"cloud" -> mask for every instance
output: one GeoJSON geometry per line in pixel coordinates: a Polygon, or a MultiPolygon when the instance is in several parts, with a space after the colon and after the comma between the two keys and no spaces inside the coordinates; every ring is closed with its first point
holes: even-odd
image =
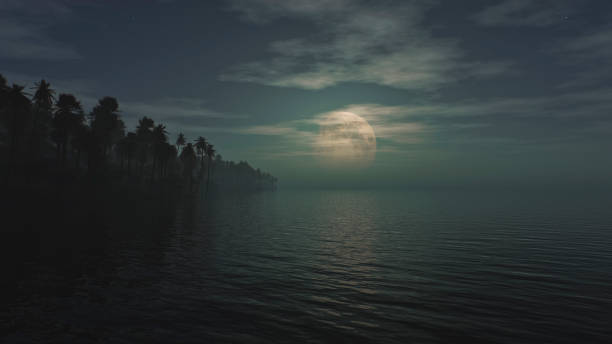
{"type": "Polygon", "coordinates": [[[312,0],[308,1],[292,0],[233,0],[231,3],[231,8],[242,13],[247,20],[259,23],[267,22],[278,17],[293,16],[311,16],[318,15],[322,9],[326,9],[330,11],[342,11],[354,5],[354,1],[350,0],[312,0]]]}
{"type": "Polygon", "coordinates": [[[607,28],[597,31],[573,37],[559,42],[560,46],[559,50],[568,53],[572,54],[571,58],[580,59],[597,59],[602,58],[607,59],[612,58],[612,28],[607,28]]]}
{"type": "Polygon", "coordinates": [[[0,59],[22,60],[26,59],[39,60],[68,60],[82,58],[74,47],[54,39],[47,34],[48,29],[52,26],[55,21],[65,19],[71,15],[72,11],[64,2],[56,1],[39,1],[31,0],[27,1],[5,0],[0,5],[0,59]]]}
{"type": "Polygon", "coordinates": [[[569,15],[573,13],[568,1],[560,0],[504,0],[494,5],[490,6],[473,16],[473,20],[482,25],[487,26],[520,26],[543,27],[553,25],[562,22],[569,15]]]}
{"type": "Polygon", "coordinates": [[[311,23],[315,29],[311,35],[285,40],[272,42],[268,48],[273,57],[269,60],[255,61],[236,66],[221,76],[221,80],[259,83],[266,85],[307,89],[320,89],[346,82],[370,83],[403,89],[434,89],[451,82],[468,78],[490,77],[506,72],[511,64],[507,61],[467,61],[456,40],[436,38],[423,24],[425,12],[432,7],[433,2],[413,0],[394,4],[369,2],[354,0],[281,1],[273,0],[233,0],[233,9],[241,12],[246,19],[259,23],[266,23],[277,18],[287,17],[300,19],[311,23]]]}
{"type": "Polygon", "coordinates": [[[237,119],[246,118],[246,116],[229,114],[218,112],[205,107],[205,101],[193,98],[165,98],[147,102],[139,102],[129,101],[121,103],[122,111],[162,119],[185,118],[183,117],[198,118],[216,118],[237,119]]]}
{"type": "Polygon", "coordinates": [[[44,31],[46,27],[29,24],[19,23],[11,20],[3,19],[0,23],[0,46],[3,46],[0,50],[0,58],[21,60],[24,59],[49,60],[61,60],[78,59],[82,57],[74,48],[50,38],[44,31]]]}
{"type": "Polygon", "coordinates": [[[5,12],[18,13],[23,15],[44,17],[51,20],[57,19],[59,17],[66,17],[72,15],[73,12],[69,5],[70,2],[83,4],[83,1],[53,0],[3,0],[0,4],[0,12],[5,12]]]}
{"type": "Polygon", "coordinates": [[[559,88],[581,88],[598,84],[605,86],[609,85],[612,74],[612,27],[605,27],[553,41],[553,42],[546,52],[554,55],[560,63],[562,67],[566,68],[566,81],[559,85],[559,88]]]}
{"type": "Polygon", "coordinates": [[[257,135],[272,136],[285,136],[289,137],[297,134],[300,132],[295,128],[286,126],[278,125],[258,125],[249,127],[235,130],[237,133],[257,135]]]}
{"type": "Polygon", "coordinates": [[[163,98],[153,100],[145,101],[123,100],[119,99],[120,109],[124,120],[129,128],[135,127],[138,119],[144,116],[151,118],[155,121],[166,125],[169,131],[175,133],[181,131],[187,134],[198,134],[212,132],[231,132],[231,128],[219,126],[231,124],[235,121],[247,118],[249,116],[238,114],[220,112],[209,108],[204,100],[193,98],[163,98]]]}
{"type": "Polygon", "coordinates": [[[403,111],[407,107],[397,106],[386,106],[375,104],[360,104],[349,106],[331,111],[314,115],[308,118],[283,122],[267,125],[259,125],[235,128],[218,128],[218,130],[235,134],[246,135],[267,136],[269,144],[261,144],[255,154],[260,158],[269,159],[310,156],[315,157],[327,156],[326,141],[320,134],[320,129],[335,125],[334,117],[329,114],[340,112],[352,112],[367,120],[374,130],[377,139],[385,142],[377,147],[377,152],[396,153],[400,151],[398,147],[402,145],[420,143],[422,134],[426,131],[425,125],[410,120],[403,111]]]}
{"type": "MultiPolygon", "coordinates": [[[[384,140],[383,147],[388,146],[392,146],[422,142],[422,136],[428,129],[425,124],[412,120],[410,116],[416,109],[405,106],[387,106],[376,104],[357,104],[348,106],[337,111],[349,112],[354,113],[363,118],[373,127],[377,140],[384,140]]],[[[318,123],[317,119],[325,118],[320,115],[314,118],[318,123]]]]}
{"type": "Polygon", "coordinates": [[[269,144],[259,147],[258,157],[273,159],[282,155],[291,156],[292,151],[301,152],[300,156],[318,156],[319,126],[328,124],[330,112],[352,112],[366,119],[373,128],[377,138],[377,152],[405,155],[417,150],[436,145],[448,151],[467,144],[475,144],[480,149],[501,149],[500,152],[519,152],[527,146],[539,149],[553,145],[589,141],[608,136],[612,122],[608,114],[612,112],[612,88],[603,88],[596,90],[561,93],[553,96],[476,99],[454,102],[435,100],[423,101],[417,104],[407,104],[390,106],[378,104],[354,104],[302,119],[267,125],[261,125],[224,130],[233,134],[267,136],[269,144]]]}

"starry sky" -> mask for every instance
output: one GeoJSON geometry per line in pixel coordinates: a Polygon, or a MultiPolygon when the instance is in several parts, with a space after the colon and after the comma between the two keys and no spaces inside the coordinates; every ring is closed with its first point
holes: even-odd
{"type": "Polygon", "coordinates": [[[281,185],[336,187],[455,186],[609,186],[612,170],[612,2],[601,0],[437,0],[205,0],[0,0],[0,72],[11,82],[31,86],[43,77],[59,92],[75,93],[88,111],[103,96],[117,97],[127,129],[133,129],[138,118],[144,115],[166,124],[173,139],[179,131],[192,140],[201,135],[209,139],[225,159],[244,160],[279,177],[281,185]],[[377,148],[375,160],[369,166],[329,168],[318,163],[318,150],[313,147],[318,135],[317,119],[332,111],[349,111],[366,119],[375,131],[377,148]]]}

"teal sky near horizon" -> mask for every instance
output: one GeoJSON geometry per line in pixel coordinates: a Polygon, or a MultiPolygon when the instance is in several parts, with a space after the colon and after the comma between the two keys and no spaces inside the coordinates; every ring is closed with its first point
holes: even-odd
{"type": "MultiPolygon", "coordinates": [[[[612,159],[612,3],[606,1],[534,0],[457,1],[441,0],[372,1],[362,0],[216,0],[212,1],[168,0],[99,1],[95,0],[0,0],[0,72],[11,82],[30,86],[43,77],[59,92],[75,93],[89,111],[97,99],[107,95],[117,97],[127,129],[133,129],[138,118],[144,115],[166,124],[173,138],[181,131],[191,140],[201,135],[209,139],[226,160],[244,160],[279,177],[281,186],[364,187],[506,185],[610,185],[612,159]],[[330,157],[340,162],[331,168],[328,149],[343,142],[321,136],[320,128],[337,111],[351,112],[367,120],[377,138],[375,159],[359,164],[342,160],[342,152],[330,157]]],[[[358,134],[357,153],[364,148],[358,134]]]]}

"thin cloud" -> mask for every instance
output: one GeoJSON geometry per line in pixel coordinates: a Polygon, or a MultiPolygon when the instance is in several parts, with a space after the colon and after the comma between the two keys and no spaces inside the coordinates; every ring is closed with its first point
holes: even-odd
{"type": "Polygon", "coordinates": [[[212,110],[204,106],[204,102],[200,99],[180,98],[165,98],[163,99],[147,102],[139,102],[131,101],[121,102],[121,108],[125,113],[139,114],[155,118],[164,119],[171,119],[174,117],[211,118],[240,119],[247,117],[244,115],[239,115],[223,113],[212,110]]]}
{"type": "MultiPolygon", "coordinates": [[[[609,128],[612,122],[606,117],[612,110],[612,88],[580,92],[569,92],[552,96],[536,97],[497,98],[486,100],[469,100],[461,102],[448,102],[434,101],[412,104],[390,106],[378,104],[353,104],[330,112],[352,112],[366,119],[373,128],[378,141],[377,151],[392,154],[399,154],[406,151],[407,147],[411,145],[443,144],[449,146],[476,143],[507,146],[523,146],[577,141],[586,137],[582,133],[591,132],[600,134],[606,131],[597,128],[609,128]]],[[[273,144],[268,150],[272,152],[277,148],[288,154],[287,147],[291,147],[295,150],[310,152],[309,155],[317,155],[319,126],[328,124],[330,111],[304,119],[282,122],[270,125],[260,125],[229,130],[234,133],[245,135],[264,135],[273,138],[273,144]]]]}
{"type": "Polygon", "coordinates": [[[557,51],[571,54],[570,57],[579,61],[582,62],[586,59],[608,59],[612,57],[612,28],[605,28],[597,31],[573,37],[567,38],[558,42],[557,51]]]}
{"type": "Polygon", "coordinates": [[[605,87],[610,84],[610,77],[612,77],[612,63],[610,62],[612,58],[612,27],[606,26],[584,33],[567,37],[553,41],[545,51],[554,56],[563,67],[569,67],[566,80],[557,87],[561,89],[580,88],[597,85],[605,87]]]}
{"type": "Polygon", "coordinates": [[[27,60],[66,60],[81,59],[81,55],[74,47],[55,39],[47,34],[48,29],[57,21],[67,19],[72,15],[72,11],[68,5],[62,1],[20,0],[4,0],[0,5],[0,59],[27,60]]]}
{"type": "Polygon", "coordinates": [[[519,26],[542,27],[553,25],[568,19],[567,17],[574,13],[567,0],[541,0],[537,1],[529,0],[504,0],[482,10],[471,18],[478,23],[485,26],[509,26],[514,27],[519,26]]]}
{"type": "Polygon", "coordinates": [[[3,46],[0,50],[0,58],[21,60],[21,59],[44,60],[68,60],[81,58],[81,56],[73,47],[50,38],[44,31],[47,26],[38,26],[30,24],[20,23],[4,18],[0,22],[0,46],[3,46]]]}
{"type": "Polygon", "coordinates": [[[312,22],[316,29],[312,35],[271,43],[269,50],[274,56],[269,60],[251,62],[236,66],[221,76],[221,80],[258,83],[272,86],[308,89],[320,89],[346,82],[370,83],[403,89],[434,89],[448,83],[463,79],[489,77],[507,72],[510,65],[507,61],[481,62],[464,62],[465,54],[454,40],[437,38],[422,24],[425,13],[433,4],[429,1],[407,1],[391,6],[379,6],[373,3],[345,0],[336,1],[322,0],[309,2],[297,1],[254,0],[250,1],[233,1],[233,9],[241,12],[248,20],[263,23],[282,17],[296,17],[312,22]]]}

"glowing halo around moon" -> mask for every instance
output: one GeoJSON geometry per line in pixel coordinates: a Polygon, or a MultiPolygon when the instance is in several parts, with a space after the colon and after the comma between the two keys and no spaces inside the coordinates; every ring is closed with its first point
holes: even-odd
{"type": "Polygon", "coordinates": [[[376,138],[374,130],[365,119],[353,113],[339,111],[326,114],[319,118],[319,134],[315,142],[318,157],[324,166],[333,167],[361,168],[370,166],[374,161],[376,153],[376,138]]]}

